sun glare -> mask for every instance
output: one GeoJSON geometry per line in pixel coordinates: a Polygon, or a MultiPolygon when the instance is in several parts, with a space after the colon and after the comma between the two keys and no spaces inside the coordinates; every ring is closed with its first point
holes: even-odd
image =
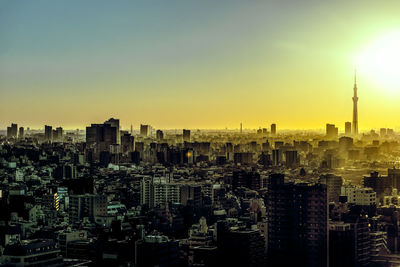
{"type": "Polygon", "coordinates": [[[392,93],[400,93],[400,30],[399,30],[388,33],[366,47],[358,56],[356,60],[356,66],[366,78],[375,84],[375,85],[392,93]]]}

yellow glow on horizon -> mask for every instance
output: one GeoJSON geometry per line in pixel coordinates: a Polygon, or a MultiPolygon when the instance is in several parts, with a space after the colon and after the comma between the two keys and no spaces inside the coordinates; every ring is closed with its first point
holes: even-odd
{"type": "Polygon", "coordinates": [[[357,68],[360,68],[362,72],[369,80],[383,89],[388,91],[391,93],[400,93],[400,30],[394,30],[382,36],[362,50],[360,54],[357,56],[356,61],[357,68]]]}

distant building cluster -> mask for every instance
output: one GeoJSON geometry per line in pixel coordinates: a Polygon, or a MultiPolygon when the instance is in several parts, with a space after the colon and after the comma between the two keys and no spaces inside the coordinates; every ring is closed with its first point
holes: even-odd
{"type": "Polygon", "coordinates": [[[43,130],[25,129],[14,124],[7,128],[7,134],[0,138],[0,262],[5,266],[88,266],[108,264],[112,266],[389,266],[400,263],[396,255],[399,251],[400,171],[396,166],[400,148],[400,136],[392,130],[383,128],[378,131],[355,135],[350,131],[352,125],[346,122],[344,134],[334,125],[326,124],[326,135],[312,132],[277,132],[275,123],[269,129],[229,131],[169,130],[154,129],[149,125],[141,125],[137,131],[122,130],[118,119],[111,118],[103,123],[90,124],[85,131],[67,130],[46,125],[43,130]]]}

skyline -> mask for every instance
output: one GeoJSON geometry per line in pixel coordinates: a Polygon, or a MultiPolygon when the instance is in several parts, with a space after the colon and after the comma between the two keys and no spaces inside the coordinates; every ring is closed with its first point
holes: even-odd
{"type": "Polygon", "coordinates": [[[237,129],[242,121],[244,128],[266,127],[275,122],[279,129],[323,129],[326,123],[334,123],[343,131],[345,122],[352,119],[353,67],[358,69],[359,117],[359,131],[383,127],[399,128],[395,116],[400,110],[397,104],[400,97],[397,80],[386,83],[388,77],[370,75],[372,61],[357,59],[364,53],[369,55],[383,47],[380,40],[397,40],[386,36],[398,36],[400,21],[395,11],[400,8],[400,4],[389,0],[385,6],[371,1],[348,3],[320,3],[316,1],[302,1],[302,3],[270,2],[243,3],[234,1],[227,5],[221,2],[183,3],[176,1],[176,6],[156,1],[157,5],[144,3],[124,3],[112,4],[101,1],[80,3],[80,9],[75,9],[74,1],[62,2],[41,1],[37,3],[5,1],[0,4],[0,120],[0,130],[13,122],[33,128],[43,128],[45,124],[64,127],[69,129],[82,128],[110,117],[118,117],[127,130],[132,123],[136,129],[141,124],[150,124],[163,129],[237,129]]]}

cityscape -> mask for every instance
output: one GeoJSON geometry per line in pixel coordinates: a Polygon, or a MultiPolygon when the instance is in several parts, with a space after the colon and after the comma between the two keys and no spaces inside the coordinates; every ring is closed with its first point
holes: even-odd
{"type": "Polygon", "coordinates": [[[93,1],[9,1],[0,2],[0,266],[74,266],[203,267],[235,266],[246,267],[391,267],[400,266],[400,127],[396,126],[398,120],[400,41],[399,3],[388,1],[387,7],[367,0],[361,8],[358,3],[336,3],[305,1],[203,2],[156,1],[152,3],[93,1]],[[367,39],[354,36],[350,24],[378,38],[363,50],[357,46],[367,39]]]}

